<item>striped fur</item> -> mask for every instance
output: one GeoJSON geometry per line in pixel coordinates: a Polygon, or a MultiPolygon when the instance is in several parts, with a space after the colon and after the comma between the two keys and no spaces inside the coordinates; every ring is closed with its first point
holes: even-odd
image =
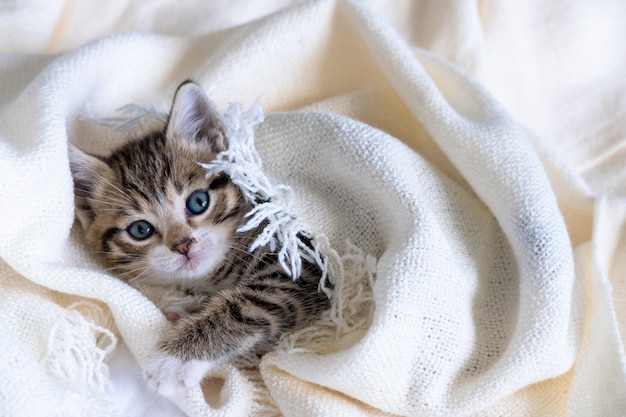
{"type": "Polygon", "coordinates": [[[328,298],[318,290],[321,272],[316,265],[306,263],[300,278],[294,281],[282,270],[275,255],[262,247],[251,254],[248,249],[260,230],[237,234],[236,230],[244,221],[244,216],[251,208],[244,200],[239,189],[224,175],[206,178],[206,172],[198,163],[208,163],[226,146],[227,141],[212,106],[198,86],[189,82],[181,85],[176,94],[167,126],[164,130],[130,142],[103,158],[88,155],[74,148],[70,148],[70,160],[75,183],[76,213],[83,227],[86,241],[92,252],[110,272],[131,285],[146,283],[178,287],[192,293],[205,295],[203,304],[181,314],[161,340],[159,350],[184,364],[194,361],[222,362],[251,352],[264,352],[272,348],[283,333],[302,327],[330,306],[328,298]],[[200,214],[193,215],[185,204],[193,191],[205,191],[209,197],[208,209],[200,214]],[[154,229],[147,239],[139,240],[131,236],[131,224],[146,220],[154,229]]]}

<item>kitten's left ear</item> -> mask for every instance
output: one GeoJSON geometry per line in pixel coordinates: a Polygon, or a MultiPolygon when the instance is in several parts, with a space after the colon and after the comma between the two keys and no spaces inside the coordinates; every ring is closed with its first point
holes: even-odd
{"type": "Polygon", "coordinates": [[[166,138],[174,140],[185,140],[195,142],[206,142],[215,154],[227,149],[227,143],[217,111],[202,88],[198,85],[191,81],[186,81],[177,88],[166,129],[166,138]]]}

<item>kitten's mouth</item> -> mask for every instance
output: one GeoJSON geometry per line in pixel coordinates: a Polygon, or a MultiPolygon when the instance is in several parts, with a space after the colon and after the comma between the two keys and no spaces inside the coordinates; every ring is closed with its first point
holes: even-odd
{"type": "Polygon", "coordinates": [[[179,269],[192,272],[196,270],[200,266],[201,262],[197,257],[190,257],[186,256],[186,258],[179,269]]]}
{"type": "Polygon", "coordinates": [[[177,257],[176,264],[177,270],[181,271],[185,271],[192,272],[198,268],[201,263],[201,259],[197,255],[187,254],[182,254],[177,257]]]}
{"type": "Polygon", "coordinates": [[[212,271],[211,263],[206,257],[196,254],[188,253],[190,254],[178,256],[175,263],[175,273],[180,275],[184,279],[195,279],[202,278],[212,271]]]}

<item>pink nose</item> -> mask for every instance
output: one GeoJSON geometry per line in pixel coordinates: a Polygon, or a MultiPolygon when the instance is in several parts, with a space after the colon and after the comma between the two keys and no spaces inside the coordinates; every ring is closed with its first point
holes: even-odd
{"type": "Polygon", "coordinates": [[[175,243],[172,247],[172,250],[178,253],[183,255],[187,255],[189,251],[190,247],[193,242],[194,241],[190,238],[183,238],[175,243]]]}

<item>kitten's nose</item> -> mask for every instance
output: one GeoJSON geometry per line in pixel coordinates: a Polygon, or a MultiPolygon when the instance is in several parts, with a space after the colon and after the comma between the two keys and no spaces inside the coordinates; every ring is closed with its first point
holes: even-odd
{"type": "Polygon", "coordinates": [[[178,253],[183,255],[187,255],[189,251],[190,247],[193,242],[193,239],[189,238],[184,238],[174,243],[173,247],[172,245],[172,250],[178,253]]]}

